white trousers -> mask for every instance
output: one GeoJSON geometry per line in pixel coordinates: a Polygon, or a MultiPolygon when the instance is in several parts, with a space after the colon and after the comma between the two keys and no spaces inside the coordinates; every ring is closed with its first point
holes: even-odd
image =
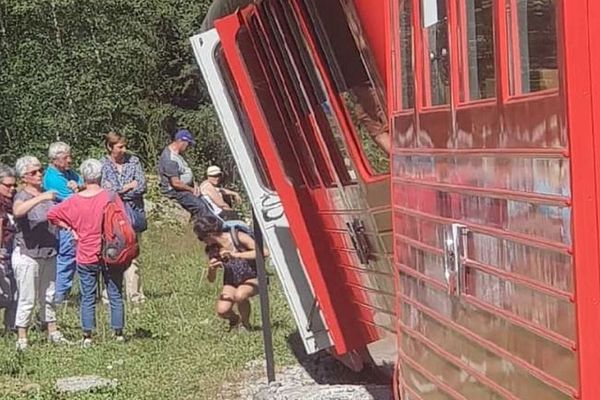
{"type": "Polygon", "coordinates": [[[15,326],[17,327],[28,328],[31,322],[34,306],[37,303],[40,309],[40,318],[42,322],[56,322],[56,316],[54,302],[56,271],[56,257],[45,259],[35,259],[22,254],[19,247],[14,249],[12,256],[12,265],[15,275],[17,286],[17,306],[15,326]]]}

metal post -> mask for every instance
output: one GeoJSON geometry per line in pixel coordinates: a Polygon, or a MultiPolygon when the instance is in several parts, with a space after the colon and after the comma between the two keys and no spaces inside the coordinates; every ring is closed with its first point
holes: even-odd
{"type": "Polygon", "coordinates": [[[272,335],[270,319],[270,314],[268,290],[268,281],[265,267],[264,252],[264,246],[262,232],[254,211],[253,212],[253,226],[255,238],[256,258],[257,274],[258,276],[262,326],[267,375],[269,383],[275,381],[274,358],[273,352],[272,335]]]}

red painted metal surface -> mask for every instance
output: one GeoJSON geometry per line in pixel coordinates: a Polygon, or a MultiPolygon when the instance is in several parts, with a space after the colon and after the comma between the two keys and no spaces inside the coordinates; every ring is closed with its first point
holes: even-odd
{"type": "Polygon", "coordinates": [[[316,293],[320,308],[330,329],[336,352],[342,354],[358,349],[380,337],[382,329],[392,331],[394,295],[391,270],[384,259],[366,266],[360,262],[346,226],[354,218],[366,218],[368,234],[376,234],[369,219],[389,209],[389,200],[379,199],[380,206],[370,206],[366,198],[370,185],[379,185],[382,178],[373,179],[369,174],[370,183],[359,183],[363,174],[351,176],[347,170],[349,160],[354,167],[364,161],[358,151],[356,142],[329,75],[298,9],[280,2],[265,2],[248,8],[238,15],[225,18],[216,23],[227,60],[233,72],[268,168],[272,173],[273,183],[281,198],[295,239],[316,293]],[[316,98],[324,95],[330,109],[325,111],[316,98]],[[333,122],[339,127],[341,136],[334,141],[333,122]],[[341,142],[345,147],[345,156],[339,155],[341,142]],[[322,86],[315,91],[314,83],[319,81],[322,86]],[[385,315],[389,315],[389,324],[385,323],[385,315]],[[318,79],[311,78],[309,74],[316,74],[318,79]]]}
{"type": "Polygon", "coordinates": [[[326,285],[323,272],[314,266],[318,265],[319,255],[312,242],[312,238],[303,216],[301,205],[296,202],[296,196],[301,195],[288,179],[283,170],[279,167],[280,161],[278,154],[269,134],[269,127],[264,119],[263,112],[256,102],[252,81],[247,77],[246,67],[240,58],[236,39],[242,24],[238,15],[233,15],[214,22],[219,33],[229,66],[236,77],[236,81],[244,106],[253,126],[258,141],[262,142],[263,146],[266,165],[270,172],[273,182],[279,188],[279,195],[284,203],[287,217],[294,226],[294,237],[297,242],[304,243],[302,257],[316,294],[333,340],[339,343],[344,343],[344,337],[340,325],[339,316],[331,312],[333,308],[333,301],[326,285]]]}
{"type": "MultiPolygon", "coordinates": [[[[591,132],[589,100],[579,91],[589,85],[589,74],[579,71],[570,77],[568,65],[573,61],[589,66],[587,37],[581,29],[558,33],[559,39],[578,41],[579,45],[569,47],[570,57],[559,51],[558,56],[564,87],[523,94],[520,69],[524,64],[508,56],[520,50],[516,2],[511,0],[509,17],[505,0],[494,1],[495,98],[470,102],[466,52],[475,47],[466,44],[466,7],[463,1],[434,2],[447,7],[445,20],[425,29],[421,0],[412,0],[414,76],[416,109],[402,109],[399,93],[389,96],[394,99],[394,146],[392,170],[396,268],[399,278],[399,393],[403,398],[486,399],[573,399],[586,391],[586,375],[580,365],[591,362],[590,346],[585,354],[582,349],[592,329],[581,318],[589,312],[596,313],[589,324],[597,331],[598,288],[596,187],[588,184],[596,176],[589,170],[593,135],[580,143],[574,132],[591,132]],[[464,282],[457,292],[451,288],[445,269],[447,231],[456,222],[468,229],[464,253],[460,257],[464,282]],[[447,24],[448,73],[449,105],[435,105],[433,74],[439,77],[444,35],[433,40],[429,34],[439,34],[440,24],[447,24]],[[575,107],[589,117],[571,120],[575,107]],[[580,280],[586,272],[596,278],[581,284],[580,280]],[[577,146],[583,153],[578,160],[572,153],[577,146]],[[581,219],[589,208],[594,218],[581,219]],[[587,156],[588,171],[579,170],[587,156]],[[595,232],[587,237],[581,236],[585,230],[595,232]]],[[[401,91],[401,59],[390,60],[393,77],[388,90],[401,91]]],[[[571,22],[587,20],[586,8],[574,4],[570,10],[571,22]]],[[[392,8],[393,34],[398,34],[402,0],[392,8]]],[[[557,20],[569,24],[567,16],[559,11],[557,20]]],[[[389,51],[397,58],[401,51],[397,46],[389,51]]],[[[548,80],[552,86],[552,71],[544,72],[548,80]]],[[[568,3],[557,2],[563,12],[568,3]]],[[[400,38],[390,40],[398,46],[400,38]]]]}
{"type": "MultiPolygon", "coordinates": [[[[292,0],[289,4],[319,79],[331,118],[337,121],[347,153],[336,158],[331,132],[324,127],[316,97],[308,101],[309,113],[304,112],[294,85],[307,89],[312,84],[309,75],[299,69],[302,59],[287,31],[279,43],[269,27],[270,18],[253,7],[238,17],[225,18],[216,25],[275,186],[281,198],[336,347],[340,355],[379,337],[378,314],[395,314],[399,353],[395,385],[402,399],[600,399],[597,373],[600,369],[596,340],[600,327],[600,205],[600,142],[594,129],[600,123],[600,23],[600,2],[540,1],[541,7],[556,7],[555,13],[535,14],[555,16],[557,41],[556,66],[531,67],[524,52],[527,29],[519,29],[519,5],[530,3],[513,0],[493,0],[493,60],[466,57],[478,48],[466,38],[467,0],[430,1],[447,7],[442,20],[425,28],[423,0],[353,1],[388,91],[389,119],[393,132],[392,179],[394,275],[390,285],[390,272],[359,263],[344,223],[361,213],[385,213],[387,204],[350,206],[346,196],[366,196],[360,189],[385,180],[373,174],[321,46],[305,12],[303,0],[292,0]],[[263,71],[266,90],[276,98],[273,112],[288,119],[280,132],[275,132],[257,98],[257,89],[238,46],[237,35],[247,25],[263,71]],[[399,20],[404,1],[411,1],[414,108],[403,104],[399,20]],[[454,223],[465,227],[463,254],[459,254],[461,287],[454,287],[448,274],[448,235],[454,223]],[[470,62],[490,62],[496,72],[484,84],[495,89],[495,96],[471,101],[472,69],[470,62]],[[333,185],[347,157],[354,161],[360,184],[346,177],[341,187],[333,185]],[[304,154],[318,160],[323,169],[314,175],[304,154]],[[285,168],[294,159],[298,177],[292,180],[285,168]],[[277,134],[294,144],[284,153],[277,134]],[[295,74],[287,75],[291,66],[297,64],[295,74]]],[[[273,19],[284,19],[284,11],[274,11],[273,19]]]]}
{"type": "Polygon", "coordinates": [[[598,333],[600,329],[600,277],[599,238],[600,214],[598,210],[600,160],[598,156],[600,148],[600,142],[597,129],[600,116],[600,108],[598,100],[600,93],[600,83],[597,72],[600,67],[599,51],[600,47],[600,27],[597,22],[600,17],[600,3],[585,0],[577,3],[566,1],[559,1],[562,33],[561,47],[563,76],[562,81],[568,122],[567,127],[570,139],[570,153],[573,182],[573,223],[577,318],[577,346],[579,357],[579,399],[590,400],[600,398],[600,387],[597,374],[600,369],[600,358],[598,354],[598,333]]]}
{"type": "Polygon", "coordinates": [[[390,15],[386,9],[389,5],[387,0],[353,0],[353,2],[372,52],[375,58],[379,73],[386,82],[390,73],[387,61],[389,47],[387,44],[388,36],[390,31],[386,21],[390,15]]]}

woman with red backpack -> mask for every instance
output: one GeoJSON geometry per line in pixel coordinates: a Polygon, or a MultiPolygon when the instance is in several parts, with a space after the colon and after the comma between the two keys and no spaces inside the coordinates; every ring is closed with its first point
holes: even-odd
{"type": "Polygon", "coordinates": [[[83,333],[83,346],[88,347],[92,345],[92,333],[95,328],[95,310],[98,274],[102,274],[107,291],[110,305],[110,323],[117,341],[124,341],[123,331],[124,325],[124,306],[122,289],[123,275],[127,265],[117,266],[109,266],[103,258],[103,227],[105,210],[113,202],[122,215],[126,214],[122,200],[111,192],[100,187],[102,166],[101,162],[95,159],[88,159],[82,163],[80,169],[85,185],[85,189],[52,208],[48,214],[49,221],[58,226],[72,231],[77,242],[76,254],[77,270],[80,280],[81,302],[81,322],[83,333]]]}

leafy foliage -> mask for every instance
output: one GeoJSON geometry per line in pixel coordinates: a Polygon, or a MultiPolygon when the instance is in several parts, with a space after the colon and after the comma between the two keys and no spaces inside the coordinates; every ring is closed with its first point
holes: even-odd
{"type": "Polygon", "coordinates": [[[20,155],[33,154],[43,159],[49,143],[60,138],[73,146],[75,158],[97,156],[102,153],[102,137],[109,129],[118,129],[129,137],[131,149],[140,156],[150,171],[154,168],[158,153],[176,127],[185,127],[198,134],[200,144],[194,151],[192,163],[202,170],[210,162],[222,163],[231,172],[233,168],[205,87],[193,60],[188,38],[198,30],[211,1],[155,0],[90,0],[86,1],[64,0],[0,0],[0,162],[11,163],[20,155]]]}

